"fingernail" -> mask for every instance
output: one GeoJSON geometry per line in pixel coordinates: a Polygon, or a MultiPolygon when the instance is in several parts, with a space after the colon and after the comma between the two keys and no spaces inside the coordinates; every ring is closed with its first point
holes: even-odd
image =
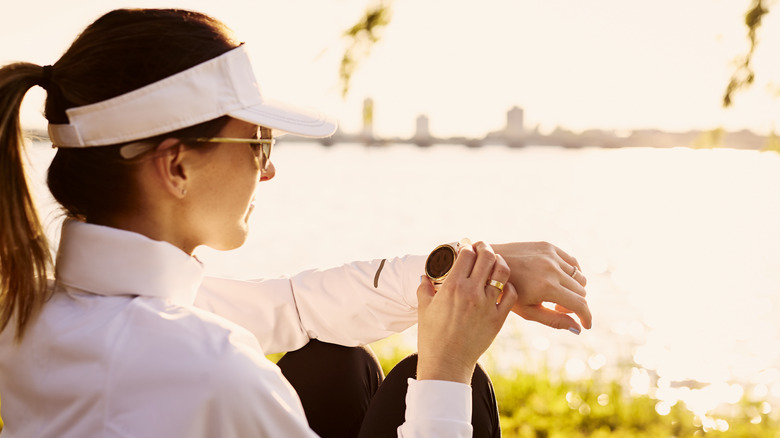
{"type": "Polygon", "coordinates": [[[576,335],[578,335],[580,334],[580,330],[576,328],[573,327],[568,329],[569,331],[576,335]]]}

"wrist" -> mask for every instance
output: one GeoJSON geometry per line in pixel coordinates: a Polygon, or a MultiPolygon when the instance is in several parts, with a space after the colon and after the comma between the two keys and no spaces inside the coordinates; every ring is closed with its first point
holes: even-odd
{"type": "Polygon", "coordinates": [[[502,258],[504,255],[504,250],[507,246],[507,244],[490,244],[496,254],[502,255],[502,258]]]}
{"type": "Polygon", "coordinates": [[[431,380],[448,381],[467,384],[470,384],[476,364],[454,358],[427,358],[418,354],[417,375],[416,380],[431,380]]]}

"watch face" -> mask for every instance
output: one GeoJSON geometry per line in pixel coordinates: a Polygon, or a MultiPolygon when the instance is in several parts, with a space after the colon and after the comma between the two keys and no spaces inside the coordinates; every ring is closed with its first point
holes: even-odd
{"type": "Polygon", "coordinates": [[[438,279],[444,277],[451,269],[455,260],[455,253],[452,247],[448,246],[441,246],[434,250],[429,256],[426,263],[426,274],[433,279],[438,279]]]}

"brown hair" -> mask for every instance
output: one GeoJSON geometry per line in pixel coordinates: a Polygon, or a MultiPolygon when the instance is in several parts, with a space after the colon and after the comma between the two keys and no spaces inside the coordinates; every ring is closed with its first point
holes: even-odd
{"type": "MultiPolygon", "coordinates": [[[[229,30],[219,21],[200,13],[174,9],[122,9],[107,13],[85,29],[52,67],[43,67],[27,63],[15,63],[0,68],[0,173],[4,181],[0,189],[0,332],[15,318],[15,339],[20,342],[27,326],[49,296],[47,277],[51,264],[51,254],[27,184],[23,163],[23,143],[19,113],[23,97],[32,86],[40,85],[47,89],[45,115],[50,123],[68,123],[66,109],[103,101],[157,81],[220,55],[237,46],[229,30]]],[[[59,148],[48,171],[48,187],[68,216],[97,223],[136,207],[135,174],[137,160],[124,160],[119,153],[119,145],[91,148],[59,148]]],[[[227,117],[223,117],[168,134],[163,137],[214,136],[227,122],[227,117]]],[[[162,140],[162,135],[151,140],[162,140]]]]}

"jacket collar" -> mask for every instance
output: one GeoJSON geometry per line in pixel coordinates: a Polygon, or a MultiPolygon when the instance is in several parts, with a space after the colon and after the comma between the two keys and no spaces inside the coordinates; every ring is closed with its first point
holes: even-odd
{"type": "Polygon", "coordinates": [[[203,277],[203,266],[201,262],[167,242],[152,240],[138,233],[66,219],[63,225],[55,272],[57,283],[66,287],[104,296],[145,296],[166,299],[180,305],[192,305],[203,277]]]}

